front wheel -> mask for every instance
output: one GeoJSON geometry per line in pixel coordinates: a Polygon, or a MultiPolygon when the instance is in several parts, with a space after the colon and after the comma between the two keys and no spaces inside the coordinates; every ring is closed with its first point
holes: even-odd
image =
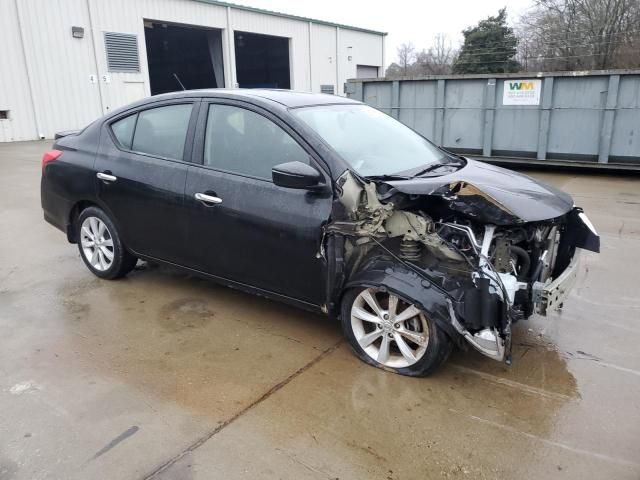
{"type": "Polygon", "coordinates": [[[410,302],[392,293],[372,288],[358,288],[347,291],[343,299],[341,313],[343,331],[353,350],[362,360],[372,365],[404,375],[413,376],[425,376],[430,374],[447,359],[452,349],[452,342],[428,315],[410,302]]]}
{"type": "Polygon", "coordinates": [[[96,207],[89,207],[82,211],[78,218],[78,247],[82,258],[85,264],[94,275],[106,279],[115,279],[123,276],[130,272],[136,265],[137,259],[125,249],[115,226],[111,220],[104,211],[96,207]]]}

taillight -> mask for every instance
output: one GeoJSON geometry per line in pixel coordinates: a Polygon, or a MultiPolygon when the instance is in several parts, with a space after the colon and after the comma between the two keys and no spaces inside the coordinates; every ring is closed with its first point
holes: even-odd
{"type": "Polygon", "coordinates": [[[45,152],[42,159],[42,169],[43,173],[47,164],[58,159],[62,154],[63,152],[59,150],[54,150],[56,149],[45,152]]]}

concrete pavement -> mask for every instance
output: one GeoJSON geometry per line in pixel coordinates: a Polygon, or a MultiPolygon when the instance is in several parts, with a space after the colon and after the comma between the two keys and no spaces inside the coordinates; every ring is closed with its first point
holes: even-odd
{"type": "Polygon", "coordinates": [[[640,304],[638,272],[640,261],[640,179],[572,173],[532,173],[570,192],[587,212],[602,236],[602,254],[586,253],[578,282],[562,313],[518,323],[514,330],[514,364],[510,368],[471,352],[455,352],[442,370],[426,380],[401,377],[366,366],[350,353],[337,324],[323,317],[222,287],[173,270],[142,264],[124,280],[109,282],[93,278],[63,234],[44,222],[39,203],[40,156],[50,142],[0,144],[0,479],[191,479],[282,478],[286,479],[587,478],[639,479],[640,475],[640,304]]]}

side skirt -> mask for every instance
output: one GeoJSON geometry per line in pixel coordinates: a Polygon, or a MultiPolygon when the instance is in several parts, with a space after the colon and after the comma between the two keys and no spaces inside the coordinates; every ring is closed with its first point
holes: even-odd
{"type": "Polygon", "coordinates": [[[298,299],[260,288],[218,276],[194,269],[146,255],[142,255],[132,251],[135,256],[143,260],[147,260],[193,274],[204,279],[211,280],[218,284],[248,293],[291,305],[313,313],[321,313],[326,314],[323,310],[322,306],[303,301],[298,299]]]}

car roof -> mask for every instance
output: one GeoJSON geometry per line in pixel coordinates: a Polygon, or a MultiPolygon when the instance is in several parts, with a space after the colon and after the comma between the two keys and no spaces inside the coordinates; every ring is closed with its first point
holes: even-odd
{"type": "Polygon", "coordinates": [[[311,93],[290,90],[270,89],[203,89],[199,90],[191,90],[174,92],[151,97],[146,100],[161,100],[188,96],[217,97],[223,96],[228,98],[264,100],[278,103],[289,108],[295,108],[307,106],[339,104],[360,104],[357,101],[335,95],[311,93]]]}

